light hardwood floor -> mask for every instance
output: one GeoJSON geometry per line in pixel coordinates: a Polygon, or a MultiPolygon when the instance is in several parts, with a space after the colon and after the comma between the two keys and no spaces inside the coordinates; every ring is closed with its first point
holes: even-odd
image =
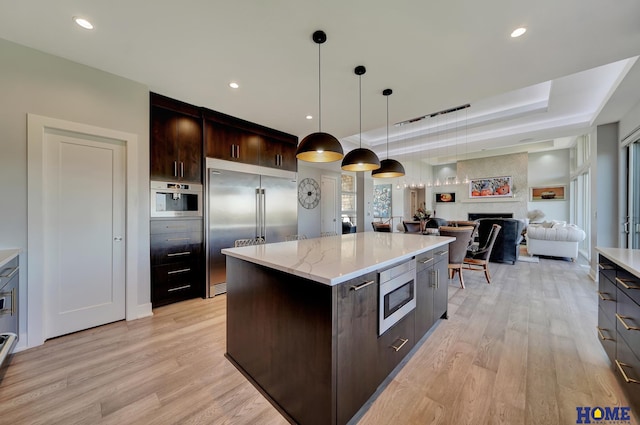
{"type": "MultiPolygon", "coordinates": [[[[494,282],[487,286],[483,273],[464,271],[466,289],[460,290],[455,280],[449,283],[449,320],[441,321],[359,420],[359,424],[545,424],[576,424],[576,406],[614,406],[627,404],[596,335],[597,309],[596,284],[588,278],[586,267],[565,261],[541,259],[540,263],[490,264],[494,282]]],[[[207,300],[197,299],[156,309],[153,317],[130,322],[119,322],[47,341],[43,346],[15,354],[0,387],[0,424],[286,424],[285,420],[224,357],[226,295],[207,300]]]]}

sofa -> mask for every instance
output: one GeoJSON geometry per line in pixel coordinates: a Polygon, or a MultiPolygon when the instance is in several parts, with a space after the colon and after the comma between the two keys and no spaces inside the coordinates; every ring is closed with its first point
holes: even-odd
{"type": "Polygon", "coordinates": [[[538,255],[569,258],[573,261],[578,257],[578,245],[585,237],[585,232],[577,226],[563,222],[552,222],[533,225],[529,226],[525,236],[527,244],[527,252],[531,255],[538,255]]]}
{"type": "Polygon", "coordinates": [[[490,234],[493,224],[497,224],[502,227],[496,239],[490,256],[489,261],[493,262],[508,263],[515,264],[519,256],[520,246],[522,239],[522,235],[525,225],[525,221],[511,218],[483,218],[478,220],[480,223],[478,230],[479,240],[479,245],[483,246],[490,234]]]}

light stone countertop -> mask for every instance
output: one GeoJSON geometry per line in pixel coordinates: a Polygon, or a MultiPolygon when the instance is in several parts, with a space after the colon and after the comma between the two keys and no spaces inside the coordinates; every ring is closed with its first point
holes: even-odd
{"type": "Polygon", "coordinates": [[[243,247],[222,249],[223,254],[332,286],[372,271],[381,269],[429,250],[444,246],[456,239],[451,237],[431,236],[416,234],[371,232],[364,232],[327,237],[243,247]]]}
{"type": "Polygon", "coordinates": [[[637,277],[640,278],[640,250],[638,249],[608,248],[596,247],[596,250],[623,268],[637,277]]]}
{"type": "Polygon", "coordinates": [[[2,267],[10,261],[20,254],[21,250],[19,249],[3,249],[5,250],[0,250],[0,267],[2,267]]]}

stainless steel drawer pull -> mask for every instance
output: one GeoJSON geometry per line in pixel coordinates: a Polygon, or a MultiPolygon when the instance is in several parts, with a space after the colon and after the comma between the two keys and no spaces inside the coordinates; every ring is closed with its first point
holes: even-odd
{"type": "Polygon", "coordinates": [[[401,341],[400,345],[391,345],[390,348],[392,348],[397,352],[409,341],[408,339],[398,338],[399,341],[401,341]]]}
{"type": "Polygon", "coordinates": [[[174,274],[187,272],[191,270],[190,268],[186,268],[184,269],[176,270],[167,272],[167,274],[174,274]]]}
{"type": "Polygon", "coordinates": [[[624,279],[616,277],[615,279],[617,283],[618,283],[624,287],[625,289],[640,290],[640,286],[630,285],[626,284],[631,282],[635,282],[635,280],[633,279],[624,279]]]}
{"type": "Polygon", "coordinates": [[[168,257],[181,256],[185,255],[189,255],[192,253],[189,251],[184,251],[186,252],[169,253],[167,255],[168,257]]]}
{"type": "Polygon", "coordinates": [[[640,328],[638,327],[630,326],[623,320],[626,319],[631,319],[630,317],[626,316],[621,316],[620,314],[616,313],[615,315],[616,317],[622,324],[625,328],[627,330],[631,330],[640,331],[640,328]]]}
{"type": "Polygon", "coordinates": [[[426,264],[434,260],[433,258],[429,258],[427,259],[418,261],[422,264],[426,264]]]}
{"type": "Polygon", "coordinates": [[[439,251],[434,254],[441,256],[447,255],[449,251],[447,250],[442,250],[444,251],[439,251]]]}
{"type": "Polygon", "coordinates": [[[603,341],[608,340],[614,341],[614,339],[609,337],[605,337],[603,333],[602,332],[603,329],[597,326],[596,328],[599,335],[599,336],[603,341]]]}
{"type": "Polygon", "coordinates": [[[601,300],[606,301],[616,301],[616,299],[608,297],[605,297],[605,295],[610,295],[607,293],[603,293],[599,291],[597,291],[597,293],[601,300]]]}
{"type": "Polygon", "coordinates": [[[614,360],[616,364],[616,365],[623,377],[626,383],[629,383],[640,384],[640,381],[628,377],[625,372],[622,366],[627,367],[631,367],[630,365],[620,362],[616,359],[614,360]]]}
{"type": "Polygon", "coordinates": [[[172,288],[168,289],[168,292],[179,291],[177,290],[187,289],[191,287],[191,285],[185,285],[180,287],[172,288]]]}
{"type": "Polygon", "coordinates": [[[19,269],[18,267],[13,267],[9,273],[4,275],[0,275],[0,278],[3,278],[10,279],[16,274],[19,269]]]}
{"type": "Polygon", "coordinates": [[[614,270],[615,268],[614,266],[606,264],[598,263],[598,267],[602,270],[614,270]]]}
{"type": "Polygon", "coordinates": [[[186,238],[172,238],[166,239],[167,242],[176,241],[180,241],[189,240],[192,238],[188,238],[188,237],[186,238]]]}
{"type": "Polygon", "coordinates": [[[376,280],[371,280],[358,285],[354,285],[350,286],[350,290],[355,291],[361,290],[362,289],[376,282],[374,281],[376,280]]]}

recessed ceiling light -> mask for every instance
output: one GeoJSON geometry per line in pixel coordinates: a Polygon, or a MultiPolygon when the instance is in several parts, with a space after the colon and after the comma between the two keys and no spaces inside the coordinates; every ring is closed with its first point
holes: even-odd
{"type": "Polygon", "coordinates": [[[525,27],[518,27],[520,28],[516,28],[511,34],[511,37],[514,38],[519,37],[524,34],[527,30],[525,27]]]}
{"type": "Polygon", "coordinates": [[[74,15],[73,20],[75,23],[83,28],[90,30],[94,28],[93,24],[85,18],[75,16],[74,15]]]}
{"type": "Polygon", "coordinates": [[[308,115],[307,114],[306,119],[309,120],[313,119],[313,116],[312,115],[308,115]]]}
{"type": "Polygon", "coordinates": [[[236,89],[239,88],[239,84],[235,82],[231,82],[230,84],[229,82],[229,87],[234,88],[232,89],[236,89]]]}

